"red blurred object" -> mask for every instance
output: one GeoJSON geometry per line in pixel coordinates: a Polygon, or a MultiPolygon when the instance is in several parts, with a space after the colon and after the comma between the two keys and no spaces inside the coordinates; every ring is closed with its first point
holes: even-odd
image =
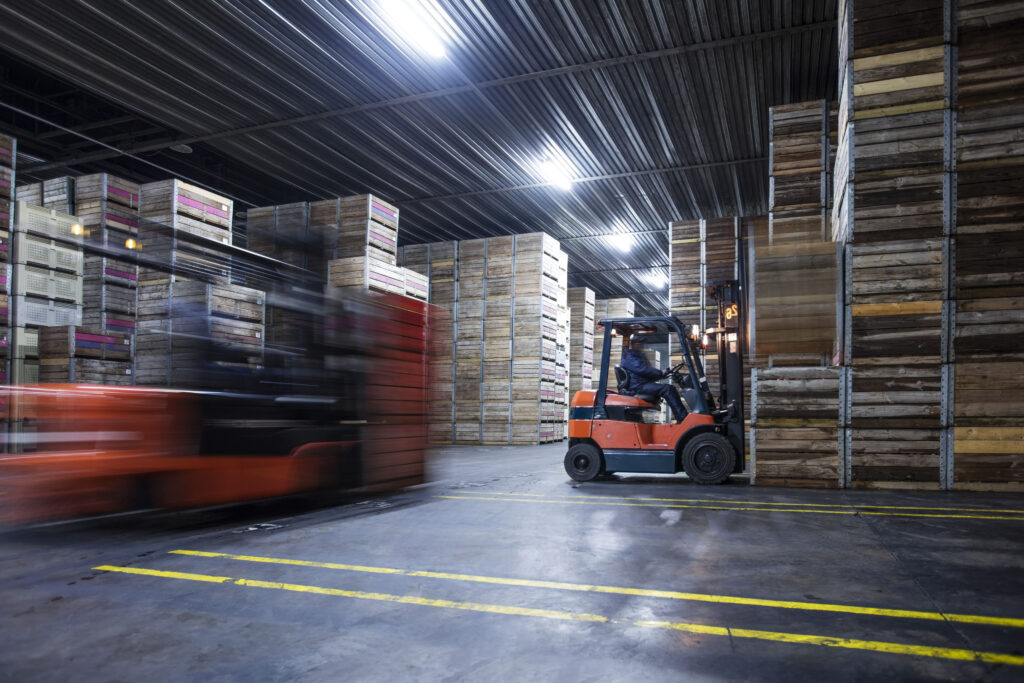
{"type": "Polygon", "coordinates": [[[0,411],[9,429],[0,460],[0,519],[8,523],[26,523],[149,508],[182,509],[261,499],[314,491],[389,490],[423,482],[427,439],[426,396],[429,380],[431,306],[406,296],[373,294],[360,297],[356,311],[338,318],[349,336],[363,341],[357,350],[350,347],[329,352],[352,364],[361,381],[336,383],[326,371],[323,382],[332,384],[314,396],[238,395],[232,393],[83,385],[47,385],[6,387],[0,397],[0,411]],[[310,428],[311,415],[320,420],[310,428]]]}

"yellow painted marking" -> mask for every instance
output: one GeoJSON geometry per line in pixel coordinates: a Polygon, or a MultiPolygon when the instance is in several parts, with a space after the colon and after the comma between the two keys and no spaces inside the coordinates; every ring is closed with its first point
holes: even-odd
{"type": "Polygon", "coordinates": [[[988,508],[930,507],[922,506],[891,506],[881,505],[796,503],[760,501],[732,501],[709,499],[690,499],[668,498],[588,495],[584,496],[548,495],[524,493],[483,492],[460,490],[454,493],[479,495],[525,497],[553,498],[605,499],[635,501],[670,502],[690,502],[737,505],[755,505],[797,507],[813,507],[861,509],[904,510],[920,510],[962,512],[975,512],[1024,515],[1024,510],[988,508]]]}
{"type": "Polygon", "coordinates": [[[749,507],[725,507],[713,505],[699,505],[656,503],[633,503],[566,499],[562,500],[550,499],[499,498],[479,496],[455,496],[439,495],[435,498],[466,500],[479,500],[501,502],[572,504],[674,508],[687,508],[734,511],[783,512],[814,514],[856,515],[912,517],[945,518],[1024,521],[1024,517],[1012,517],[985,515],[942,514],[895,512],[874,512],[849,509],[845,510],[800,509],[749,507]]]}
{"type": "Polygon", "coordinates": [[[462,610],[566,620],[596,622],[608,622],[609,618],[599,615],[501,605],[432,599],[414,596],[347,590],[308,585],[265,581],[179,572],[172,572],[139,568],[102,565],[94,568],[95,570],[152,576],[163,578],[218,583],[229,583],[240,586],[272,589],[323,595],[447,608],[462,610]]]}
{"type": "MultiPolygon", "coordinates": [[[[204,582],[229,583],[239,586],[406,604],[470,611],[586,622],[621,623],[602,615],[517,607],[513,606],[431,599],[421,597],[328,588],[318,586],[155,570],[141,568],[100,565],[94,570],[204,582]]],[[[990,652],[842,638],[824,636],[744,629],[681,622],[637,621],[633,625],[641,627],[669,629],[709,635],[726,636],[798,644],[811,645],[958,660],[1024,666],[1024,656],[990,652]]]]}
{"type": "Polygon", "coordinates": [[[1019,666],[1024,666],[1024,656],[953,648],[927,646],[801,634],[721,627],[681,622],[639,621],[634,625],[644,627],[670,629],[708,635],[715,635],[790,643],[843,648],[906,655],[1019,666]]]}
{"type": "Polygon", "coordinates": [[[944,82],[944,75],[943,71],[938,72],[858,83],[854,84],[853,90],[856,97],[887,93],[926,87],[942,86],[944,82]]]}
{"type": "Polygon", "coordinates": [[[893,609],[840,604],[801,602],[660,590],[541,580],[506,578],[454,573],[374,567],[336,563],[189,550],[171,550],[171,554],[251,562],[419,577],[503,585],[622,595],[788,609],[794,609],[940,621],[950,621],[1024,628],[1024,619],[893,609]]]}

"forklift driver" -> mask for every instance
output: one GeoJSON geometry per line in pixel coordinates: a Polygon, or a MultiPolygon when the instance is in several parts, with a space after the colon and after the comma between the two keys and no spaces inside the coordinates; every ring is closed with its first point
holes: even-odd
{"type": "Polygon", "coordinates": [[[640,334],[633,334],[630,339],[629,348],[623,355],[620,365],[627,373],[629,378],[628,391],[634,395],[648,395],[657,396],[667,402],[677,423],[681,423],[687,414],[678,392],[675,387],[670,384],[657,383],[659,379],[663,379],[666,375],[653,367],[643,352],[644,344],[644,336],[640,334]]]}

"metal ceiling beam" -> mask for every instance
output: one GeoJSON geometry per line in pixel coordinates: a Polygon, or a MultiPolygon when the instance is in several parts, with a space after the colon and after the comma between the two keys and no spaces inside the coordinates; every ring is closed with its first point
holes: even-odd
{"type": "Polygon", "coordinates": [[[600,60],[448,88],[436,90],[353,106],[331,109],[316,113],[188,137],[179,136],[159,142],[116,151],[111,150],[58,160],[46,165],[38,165],[26,170],[39,171],[52,167],[103,160],[122,154],[138,154],[162,150],[176,144],[192,144],[248,134],[310,122],[393,107],[490,88],[558,77],[570,74],[647,61],[663,59],[689,53],[706,51],[785,36],[835,28],[836,20],[831,20],[780,29],[752,33],[728,38],[712,40],[621,57],[600,60]]]}
{"type": "MultiPolygon", "coordinates": [[[[141,120],[138,116],[126,115],[88,123],[72,127],[75,133],[83,132],[109,126],[115,126],[141,120]]],[[[56,129],[38,134],[37,139],[44,139],[69,134],[63,130],[56,129]]]]}
{"type": "MultiPolygon", "coordinates": [[[[573,183],[581,183],[606,180],[631,178],[650,175],[697,170],[719,167],[766,162],[768,157],[762,156],[744,159],[677,166],[658,169],[653,169],[585,177],[573,179],[573,183]]],[[[554,186],[550,181],[513,186],[466,192],[447,195],[413,198],[395,201],[399,206],[404,205],[435,201],[468,198],[498,193],[512,192],[554,186]]]]}

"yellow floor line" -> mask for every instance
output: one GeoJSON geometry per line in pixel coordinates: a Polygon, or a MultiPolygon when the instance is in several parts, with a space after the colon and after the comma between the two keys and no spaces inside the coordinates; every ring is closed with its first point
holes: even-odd
{"type": "Polygon", "coordinates": [[[989,663],[1024,666],[1024,656],[1018,655],[977,651],[964,649],[904,644],[881,641],[873,641],[812,635],[710,626],[680,622],[637,621],[636,626],[677,630],[708,635],[718,635],[742,638],[870,651],[876,652],[989,663]]]}
{"type": "Polygon", "coordinates": [[[584,496],[571,496],[564,499],[536,498],[532,499],[508,497],[502,498],[479,495],[437,495],[436,498],[463,500],[477,500],[503,502],[602,505],[642,507],[707,509],[714,510],[800,513],[811,514],[860,515],[907,517],[949,518],[966,519],[1024,521],[1024,517],[1010,517],[986,515],[973,515],[861,511],[853,509],[836,509],[830,510],[812,509],[793,509],[750,507],[727,507],[720,505],[710,505],[644,502],[619,502],[583,499],[577,501],[584,496]]]}
{"type": "Polygon", "coordinates": [[[707,499],[665,498],[638,496],[569,495],[559,494],[550,495],[544,494],[496,492],[488,491],[457,490],[452,493],[461,494],[547,498],[571,498],[604,499],[636,501],[699,503],[730,505],[753,505],[799,507],[813,507],[863,509],[945,511],[954,512],[980,512],[984,513],[1024,515],[1024,510],[1008,510],[992,508],[930,507],[918,506],[865,505],[845,503],[827,504],[775,502],[766,501],[744,500],[738,501],[707,499]]]}
{"type": "MultiPolygon", "coordinates": [[[[165,571],[141,568],[100,565],[94,570],[174,579],[237,585],[241,586],[340,597],[500,614],[586,622],[623,623],[601,615],[519,607],[503,605],[431,599],[415,596],[336,589],[310,585],[273,582],[249,579],[165,571]]],[[[679,622],[637,621],[632,624],[640,627],[670,629],[710,635],[727,636],[777,642],[832,647],[935,658],[1024,666],[1024,656],[971,650],[841,638],[813,635],[743,629],[679,622]]]]}
{"type": "Polygon", "coordinates": [[[786,601],[733,596],[574,583],[542,580],[508,578],[419,570],[409,570],[358,565],[191,550],[171,550],[171,554],[210,558],[217,558],[248,562],[307,567],[463,581],[502,585],[612,594],[776,608],[832,612],[939,621],[947,621],[1024,628],[1024,619],[892,609],[839,604],[786,601]]]}
{"type": "Polygon", "coordinates": [[[431,599],[414,596],[336,589],[317,586],[256,580],[178,572],[173,572],[131,567],[121,567],[108,565],[95,566],[94,570],[185,580],[216,583],[229,583],[241,586],[263,588],[341,597],[446,608],[451,609],[577,621],[602,622],[608,621],[607,617],[591,614],[490,604],[431,599]]]}

